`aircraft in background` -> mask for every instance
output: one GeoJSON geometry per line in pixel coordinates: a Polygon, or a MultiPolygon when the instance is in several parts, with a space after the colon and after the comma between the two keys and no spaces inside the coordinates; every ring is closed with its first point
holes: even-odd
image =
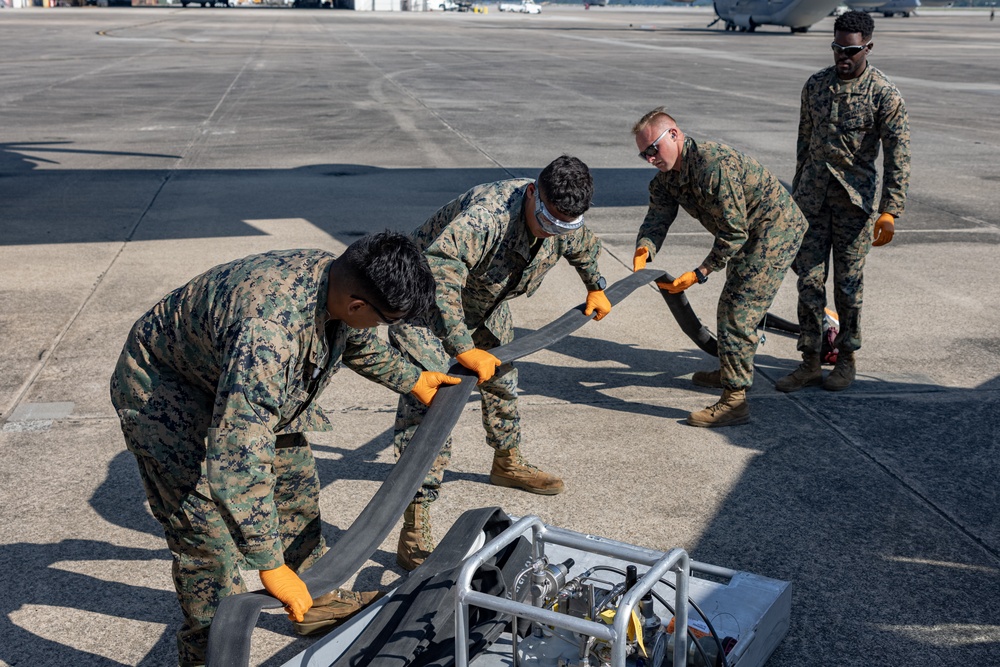
{"type": "Polygon", "coordinates": [[[919,7],[947,7],[953,5],[953,0],[888,0],[883,2],[859,0],[855,2],[846,2],[847,6],[852,9],[864,11],[870,13],[880,13],[887,17],[897,16],[908,17],[916,13],[915,10],[919,7]]]}
{"type": "Polygon", "coordinates": [[[804,33],[814,24],[828,16],[841,4],[841,0],[716,0],[713,5],[718,18],[709,27],[720,21],[724,21],[725,31],[754,32],[759,25],[774,25],[788,27],[792,33],[804,33]]]}

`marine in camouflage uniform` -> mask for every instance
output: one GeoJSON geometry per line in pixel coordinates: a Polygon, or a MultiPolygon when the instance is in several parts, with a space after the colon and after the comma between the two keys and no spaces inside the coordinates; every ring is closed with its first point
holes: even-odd
{"type": "MultiPolygon", "coordinates": [[[[128,449],[134,454],[153,514],[162,525],[173,557],[173,578],[185,620],[177,638],[181,665],[204,664],[209,626],[221,598],[245,590],[239,567],[267,571],[285,566],[301,572],[325,552],[318,501],[320,486],[312,453],[303,432],[331,430],[330,422],[315,402],[342,364],[393,390],[406,393],[414,388],[422,373],[374,334],[377,318],[355,299],[342,319],[334,319],[328,308],[345,303],[342,290],[359,288],[330,284],[350,274],[332,270],[337,257],[320,249],[267,252],[217,266],[167,295],[133,325],[111,381],[111,398],[119,416],[128,449]]],[[[427,275],[425,305],[432,299],[427,275]]],[[[398,234],[397,245],[413,243],[398,234]]]]}
{"type": "MultiPolygon", "coordinates": [[[[575,267],[588,292],[588,309],[592,299],[604,298],[605,282],[597,268],[601,243],[583,223],[582,212],[589,206],[593,188],[588,169],[578,160],[564,156],[546,168],[558,174],[562,168],[581,174],[589,187],[571,212],[559,208],[561,199],[545,190],[546,170],[536,182],[529,179],[514,179],[479,185],[442,207],[412,235],[427,259],[436,280],[436,305],[424,322],[391,327],[389,340],[424,369],[443,371],[449,367],[453,356],[466,365],[465,354],[487,350],[513,341],[513,324],[507,301],[521,295],[534,295],[546,273],[563,257],[575,267]],[[539,220],[549,226],[550,232],[537,232],[539,220]]],[[[498,367],[495,374],[480,383],[482,418],[488,444],[496,453],[491,482],[543,494],[562,492],[563,482],[525,463],[520,453],[521,437],[517,397],[517,368],[509,362],[498,367]],[[519,480],[508,479],[496,466],[512,463],[519,480]]],[[[411,506],[410,527],[404,526],[399,545],[398,563],[409,570],[419,564],[434,545],[430,536],[429,503],[438,497],[443,475],[452,455],[450,437],[411,506]]],[[[399,399],[394,436],[397,457],[405,449],[427,409],[403,394],[399,399]]]]}
{"type": "Polygon", "coordinates": [[[909,129],[906,109],[899,91],[882,72],[867,63],[874,23],[865,12],[847,12],[836,20],[834,47],[836,64],[811,76],[802,89],[793,195],[810,223],[792,270],[798,275],[800,337],[797,346],[803,355],[803,366],[777,384],[780,390],[791,391],[822,382],[827,390],[845,389],[854,379],[854,352],[861,347],[861,319],[864,263],[871,246],[890,242],[896,219],[903,213],[910,172],[909,129]],[[833,345],[839,350],[838,365],[823,382],[819,362],[831,253],[832,257],[834,302],[841,327],[833,345]],[[880,145],[884,152],[883,182],[877,207],[878,177],[876,163],[880,145]]]}
{"type": "Polygon", "coordinates": [[[685,137],[672,118],[659,107],[644,116],[633,129],[641,157],[661,169],[651,182],[649,207],[636,239],[636,270],[657,254],[681,207],[716,237],[712,249],[699,267],[660,287],[676,293],[705,281],[710,273],[726,269],[726,281],[717,308],[717,330],[720,370],[695,373],[696,384],[724,389],[720,403],[689,416],[687,423],[698,426],[720,426],[744,423],[750,418],[744,391],[752,385],[754,357],[759,339],[757,331],[799,247],[807,222],[783,185],[756,160],[722,144],[685,137]]]}

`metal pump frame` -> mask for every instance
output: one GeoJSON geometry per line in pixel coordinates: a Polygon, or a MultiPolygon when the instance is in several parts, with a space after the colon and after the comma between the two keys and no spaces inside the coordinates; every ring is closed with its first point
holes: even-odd
{"type": "MultiPolygon", "coordinates": [[[[544,524],[538,516],[527,516],[522,518],[466,560],[456,582],[455,647],[455,667],[469,667],[469,606],[477,606],[608,641],[612,648],[612,667],[625,667],[628,624],[640,599],[647,593],[669,572],[675,572],[675,628],[688,628],[688,602],[691,562],[686,551],[677,547],[666,553],[644,549],[544,524]],[[502,549],[524,535],[530,528],[532,559],[535,564],[544,562],[546,543],[558,545],[602,556],[617,558],[649,567],[648,572],[622,597],[612,626],[544,609],[534,604],[527,604],[478,592],[471,588],[473,576],[480,567],[502,549]]],[[[679,631],[674,634],[673,667],[686,667],[688,653],[687,632],[679,631]]],[[[540,599],[531,602],[541,604],[540,599]]]]}

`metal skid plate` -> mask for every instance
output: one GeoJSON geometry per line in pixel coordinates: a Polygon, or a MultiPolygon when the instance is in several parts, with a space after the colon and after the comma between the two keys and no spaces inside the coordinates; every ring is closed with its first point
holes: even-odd
{"type": "MultiPolygon", "coordinates": [[[[730,667],[762,667],[788,631],[791,605],[791,583],[690,560],[690,575],[687,579],[687,594],[713,625],[719,637],[734,637],[737,641],[726,656],[730,667]]],[[[651,570],[650,565],[663,559],[669,554],[598,537],[545,527],[571,538],[572,547],[553,539],[554,532],[540,534],[529,526],[522,532],[525,538],[535,541],[550,563],[562,563],[572,558],[574,563],[567,576],[569,580],[594,567],[623,570],[629,565],[638,564],[641,585],[644,573],[651,570]]],[[[392,599],[390,594],[286,663],[282,667],[327,667],[343,654],[381,607],[392,599]]],[[[513,665],[511,636],[505,633],[491,648],[469,662],[476,667],[508,667],[513,665]]],[[[674,605],[674,590],[666,584],[657,583],[651,588],[669,603],[674,605]]],[[[592,575],[613,584],[623,579],[613,572],[601,570],[592,575]]],[[[658,602],[654,602],[655,612],[666,623],[673,615],[658,602]]],[[[686,615],[692,625],[704,619],[690,606],[686,615]]],[[[661,578],[674,585],[678,575],[668,571],[661,578]]],[[[470,553],[469,561],[475,560],[476,555],[490,549],[492,542],[475,553],[470,553]]],[[[455,589],[461,593],[461,579],[455,589]]],[[[518,526],[534,516],[518,521],[518,526]]]]}

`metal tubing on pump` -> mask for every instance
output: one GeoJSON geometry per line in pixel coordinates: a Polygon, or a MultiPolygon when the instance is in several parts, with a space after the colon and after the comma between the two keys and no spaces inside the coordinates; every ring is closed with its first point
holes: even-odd
{"type": "MultiPolygon", "coordinates": [[[[628,559],[633,551],[629,545],[612,542],[595,542],[588,536],[570,530],[547,526],[536,515],[522,518],[465,561],[456,580],[455,621],[455,667],[468,667],[470,657],[466,639],[469,633],[469,606],[475,606],[500,612],[609,642],[612,646],[611,667],[625,667],[628,627],[638,602],[670,571],[675,572],[675,623],[678,628],[688,628],[688,605],[690,566],[689,556],[683,549],[675,548],[666,553],[656,552],[642,553],[640,563],[651,567],[621,599],[612,627],[597,621],[579,618],[521,602],[472,590],[472,581],[477,570],[504,547],[514,542],[530,528],[532,533],[532,556],[536,563],[544,558],[544,543],[576,548],[581,551],[618,558],[628,559]]],[[[688,639],[686,632],[677,632],[673,650],[673,666],[687,667],[688,639]]]]}

